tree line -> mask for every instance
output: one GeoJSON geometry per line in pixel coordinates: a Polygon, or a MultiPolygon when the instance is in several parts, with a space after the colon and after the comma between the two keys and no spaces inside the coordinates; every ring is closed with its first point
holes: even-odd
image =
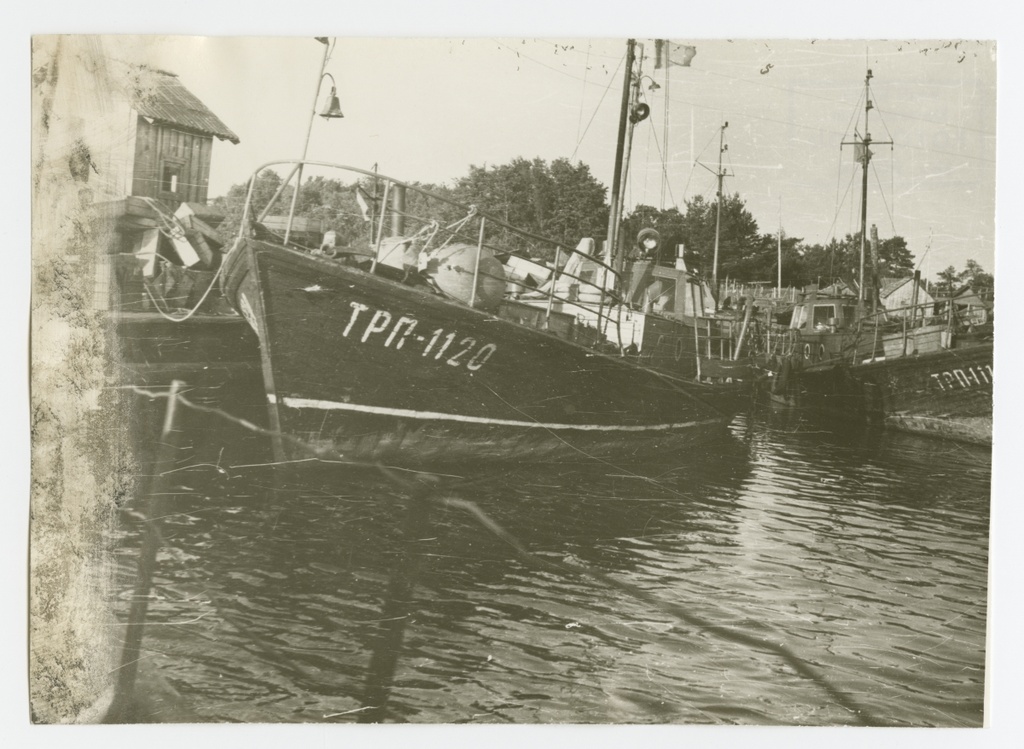
{"type": "MultiPolygon", "coordinates": [[[[568,161],[517,158],[504,165],[470,166],[467,174],[448,185],[416,185],[438,195],[478,206],[483,214],[573,247],[581,237],[606,238],[609,210],[606,188],[592,175],[587,165],[568,161]]],[[[742,283],[777,283],[779,259],[779,233],[763,233],[738,193],[723,195],[720,219],[716,202],[699,195],[685,201],[681,209],[638,205],[621,220],[621,251],[630,254],[639,231],[650,226],[661,235],[659,262],[672,265],[680,245],[687,268],[710,277],[718,222],[718,277],[742,283]]],[[[830,239],[826,244],[809,243],[781,233],[781,280],[784,287],[822,286],[841,280],[851,284],[859,278],[860,232],[830,239]]],[[[346,243],[368,237],[364,210],[357,198],[357,187],[370,199],[376,192],[369,176],[353,185],[319,176],[304,180],[296,205],[296,216],[320,219],[346,243]]],[[[895,236],[878,241],[878,278],[906,278],[914,273],[915,259],[903,237],[895,236]]],[[[972,258],[961,272],[951,266],[939,273],[930,288],[936,295],[950,294],[966,282],[992,296],[993,278],[972,258]]],[[[223,226],[226,232],[236,231],[248,184],[234,185],[225,196],[216,200],[228,217],[223,226]]],[[[254,189],[254,205],[261,209],[281,187],[282,177],[271,170],[262,173],[254,189]]],[[[287,213],[293,191],[290,184],[283,188],[275,213],[287,213]]]]}

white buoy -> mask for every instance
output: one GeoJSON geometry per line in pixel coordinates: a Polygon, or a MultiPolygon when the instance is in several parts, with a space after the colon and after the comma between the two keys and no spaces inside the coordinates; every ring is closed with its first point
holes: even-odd
{"type": "Polygon", "coordinates": [[[450,245],[428,253],[425,258],[425,271],[441,291],[455,299],[481,309],[494,310],[505,295],[505,273],[503,265],[494,256],[490,249],[462,243],[450,245]],[[479,251],[479,263],[477,268],[477,252],[479,251]],[[476,287],[474,292],[474,277],[476,277],[476,287]]]}

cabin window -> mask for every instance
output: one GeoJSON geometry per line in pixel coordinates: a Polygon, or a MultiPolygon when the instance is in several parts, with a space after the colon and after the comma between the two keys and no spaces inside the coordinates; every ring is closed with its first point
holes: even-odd
{"type": "Polygon", "coordinates": [[[856,319],[856,306],[843,306],[843,324],[848,326],[853,324],[856,319]]]}
{"type": "Polygon", "coordinates": [[[789,328],[798,330],[803,328],[805,326],[807,319],[807,308],[803,305],[799,305],[794,309],[789,328]]]}
{"type": "Polygon", "coordinates": [[[829,321],[836,317],[836,306],[831,305],[817,305],[814,307],[813,322],[815,329],[823,329],[829,327],[829,321]]]}
{"type": "Polygon", "coordinates": [[[165,163],[162,171],[161,186],[161,190],[165,192],[174,193],[178,192],[181,169],[179,165],[165,163]]]}
{"type": "Polygon", "coordinates": [[[675,312],[676,283],[674,279],[664,279],[659,279],[659,284],[649,287],[651,295],[651,303],[654,310],[660,312],[675,312]]]}

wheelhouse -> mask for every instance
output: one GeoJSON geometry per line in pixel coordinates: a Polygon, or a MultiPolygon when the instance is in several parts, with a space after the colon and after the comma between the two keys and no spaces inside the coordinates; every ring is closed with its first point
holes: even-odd
{"type": "Polygon", "coordinates": [[[812,298],[799,303],[795,306],[789,328],[804,333],[819,332],[836,332],[853,328],[859,318],[857,311],[857,300],[853,298],[812,298]]]}

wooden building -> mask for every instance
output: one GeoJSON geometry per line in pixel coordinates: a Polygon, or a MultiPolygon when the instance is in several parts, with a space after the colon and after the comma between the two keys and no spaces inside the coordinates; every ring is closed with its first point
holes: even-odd
{"type": "MultiPolygon", "coordinates": [[[[55,184],[72,197],[60,213],[72,217],[56,225],[77,227],[87,252],[70,253],[61,258],[92,283],[91,306],[109,323],[112,376],[134,384],[157,385],[184,378],[193,386],[259,371],[257,340],[248,325],[220,297],[215,278],[225,246],[217,228],[224,214],[207,204],[214,140],[238,143],[240,138],[183,85],[176,74],[123,62],[108,54],[102,37],[42,38],[36,46],[50,46],[54,63],[39,68],[39,116],[46,124],[34,142],[38,181],[55,184]]],[[[51,207],[36,208],[40,218],[51,207]]]]}
{"type": "Polygon", "coordinates": [[[158,199],[175,209],[182,202],[205,203],[207,199],[213,138],[239,143],[239,139],[216,115],[183,86],[175,74],[160,70],[137,68],[130,71],[133,83],[128,90],[128,103],[136,115],[132,123],[133,139],[131,195],[158,199]]]}
{"type": "Polygon", "coordinates": [[[70,175],[73,186],[86,203],[102,203],[137,196],[161,200],[173,212],[181,202],[206,203],[214,138],[238,144],[240,138],[183,85],[176,74],[120,61],[106,55],[102,38],[85,36],[36,39],[37,54],[42,57],[42,48],[52,46],[64,65],[39,68],[37,86],[47,92],[38,105],[45,126],[33,141],[34,163],[38,173],[56,181],[70,175]]]}
{"type": "Polygon", "coordinates": [[[994,305],[990,298],[991,290],[987,289],[978,290],[969,282],[953,292],[952,299],[956,306],[958,315],[964,320],[976,325],[991,322],[994,309],[994,305]]]}
{"type": "MultiPolygon", "coordinates": [[[[898,315],[911,313],[906,309],[914,303],[914,282],[912,276],[902,278],[886,278],[882,280],[879,296],[881,302],[886,310],[893,311],[898,315]]],[[[928,291],[924,280],[918,280],[917,301],[919,305],[931,304],[935,302],[934,298],[928,291]]]]}

